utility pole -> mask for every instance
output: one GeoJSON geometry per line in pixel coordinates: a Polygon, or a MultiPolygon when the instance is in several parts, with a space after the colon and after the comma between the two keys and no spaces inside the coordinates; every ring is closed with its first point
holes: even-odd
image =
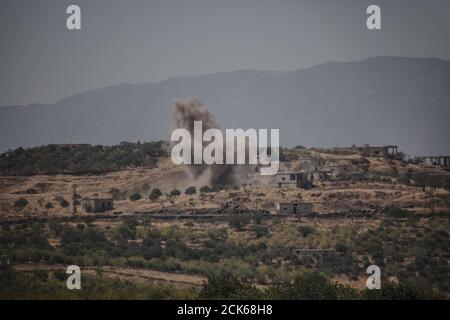
{"type": "Polygon", "coordinates": [[[74,217],[76,214],[76,195],[77,197],[76,191],[76,187],[77,187],[74,183],[72,186],[73,190],[72,199],[72,206],[73,208],[72,213],[74,217]]]}
{"type": "Polygon", "coordinates": [[[435,187],[434,187],[430,185],[426,187],[425,186],[425,191],[427,196],[428,195],[430,203],[429,205],[430,207],[430,213],[433,214],[434,214],[435,210],[434,195],[434,193],[435,187]],[[428,190],[428,192],[426,192],[427,188],[428,190]]]}
{"type": "Polygon", "coordinates": [[[432,186],[430,186],[430,209],[432,214],[434,214],[435,210],[434,197],[434,187],[432,186]]]}

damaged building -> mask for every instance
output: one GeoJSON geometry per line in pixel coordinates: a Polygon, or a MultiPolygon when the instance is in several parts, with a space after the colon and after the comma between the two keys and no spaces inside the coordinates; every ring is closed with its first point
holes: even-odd
{"type": "Polygon", "coordinates": [[[306,174],[308,179],[313,182],[315,181],[319,181],[321,182],[326,180],[327,178],[327,172],[322,170],[314,170],[312,171],[305,171],[305,175],[306,174]]]}
{"type": "Polygon", "coordinates": [[[273,182],[276,186],[280,188],[286,186],[294,186],[298,188],[302,188],[307,189],[312,187],[314,182],[321,182],[327,180],[327,172],[320,170],[310,171],[302,170],[297,172],[284,172],[276,174],[273,182]]]}

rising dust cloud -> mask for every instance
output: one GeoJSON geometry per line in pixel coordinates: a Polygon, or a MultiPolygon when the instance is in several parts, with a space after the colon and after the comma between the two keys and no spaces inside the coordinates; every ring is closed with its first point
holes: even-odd
{"type": "MultiPolygon", "coordinates": [[[[203,142],[201,138],[197,141],[194,140],[194,121],[202,121],[203,131],[213,128],[220,129],[220,126],[206,106],[197,98],[193,98],[185,100],[178,100],[174,101],[171,114],[172,126],[172,130],[179,128],[187,129],[190,133],[193,140],[191,145],[198,144],[207,145],[207,142],[203,142]]],[[[194,164],[190,165],[184,165],[190,177],[205,184],[214,185],[224,185],[235,184],[237,183],[234,172],[234,166],[230,165],[217,165],[194,164]]],[[[191,148],[191,159],[193,159],[193,148],[191,148]]]]}

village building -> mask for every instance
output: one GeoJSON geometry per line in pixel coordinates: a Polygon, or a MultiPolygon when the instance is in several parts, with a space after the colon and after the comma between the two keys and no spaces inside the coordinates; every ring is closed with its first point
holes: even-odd
{"type": "Polygon", "coordinates": [[[305,173],[310,181],[319,181],[321,182],[326,180],[327,178],[327,172],[322,170],[316,170],[312,171],[306,171],[305,173]]]}
{"type": "Polygon", "coordinates": [[[111,210],[114,208],[113,203],[113,199],[111,198],[87,198],[81,200],[81,204],[84,210],[88,212],[102,212],[106,211],[111,210]]]}
{"type": "Polygon", "coordinates": [[[275,176],[274,184],[280,188],[286,186],[288,186],[300,188],[307,188],[312,186],[312,181],[308,175],[304,172],[282,172],[284,173],[279,173],[275,175],[275,176]]]}
{"type": "Polygon", "coordinates": [[[420,161],[429,165],[433,165],[445,167],[450,167],[450,156],[422,156],[414,158],[419,161],[420,161]]]}
{"type": "Polygon", "coordinates": [[[293,186],[300,187],[301,181],[305,179],[302,173],[298,172],[284,172],[282,173],[277,173],[274,178],[274,182],[277,186],[281,188],[283,186],[293,186]]]}
{"type": "Polygon", "coordinates": [[[317,181],[318,182],[325,181],[327,177],[327,172],[320,170],[314,171],[310,171],[302,170],[297,172],[284,172],[276,174],[273,182],[276,186],[280,188],[284,186],[291,186],[299,188],[303,188],[307,189],[313,186],[313,182],[317,181]]]}
{"type": "Polygon", "coordinates": [[[364,144],[361,146],[352,145],[351,147],[337,147],[333,148],[333,152],[340,153],[354,153],[358,154],[362,156],[373,157],[379,157],[392,158],[397,157],[398,153],[398,147],[394,145],[378,146],[371,146],[368,144],[364,144]]]}
{"type": "Polygon", "coordinates": [[[362,173],[362,169],[357,166],[352,164],[347,161],[343,160],[341,160],[340,162],[327,164],[323,166],[323,171],[328,175],[334,177],[336,177],[340,175],[358,175],[362,173]]]}

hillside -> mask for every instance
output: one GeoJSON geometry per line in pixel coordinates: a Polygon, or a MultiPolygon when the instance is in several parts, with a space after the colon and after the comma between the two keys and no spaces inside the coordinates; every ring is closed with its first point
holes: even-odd
{"type": "MultiPolygon", "coordinates": [[[[128,297],[141,286],[145,286],[146,297],[159,293],[158,297],[195,296],[207,277],[213,275],[232,274],[257,288],[269,290],[275,285],[289,285],[311,272],[320,272],[327,281],[346,285],[345,297],[354,290],[364,290],[367,278],[366,268],[373,263],[383,268],[383,287],[388,291],[376,290],[377,294],[390,294],[397,298],[407,294],[408,298],[448,297],[450,289],[449,276],[449,235],[450,189],[434,187],[432,198],[429,189],[418,185],[410,177],[423,172],[449,176],[443,168],[400,160],[350,154],[346,155],[307,149],[290,149],[283,152],[285,160],[281,165],[282,172],[299,170],[305,157],[351,168],[347,174],[329,176],[325,181],[315,181],[312,189],[300,189],[293,185],[251,184],[249,179],[241,185],[202,188],[202,181],[194,181],[181,166],[174,165],[169,157],[159,157],[154,166],[134,167],[94,174],[72,174],[0,175],[0,247],[4,256],[11,257],[12,267],[2,279],[15,279],[1,286],[0,295],[14,297],[18,294],[34,294],[39,291],[26,289],[29,283],[38,288],[61,287],[66,265],[74,263],[83,268],[83,279],[103,285],[91,298],[110,288],[119,295],[125,290],[128,297]],[[114,209],[94,214],[77,205],[76,215],[72,215],[73,186],[76,186],[77,199],[110,197],[114,198],[114,209]],[[307,202],[312,205],[312,214],[276,214],[276,203],[296,201],[307,202]],[[155,189],[160,189],[160,197],[151,197],[155,189]],[[196,186],[193,192],[186,192],[192,186],[196,186]],[[118,285],[119,280],[128,285],[118,285]]],[[[54,297],[78,297],[69,291],[46,290],[54,297]]],[[[293,295],[274,296],[287,299],[293,295]]],[[[362,297],[354,291],[354,298],[362,297]]],[[[295,298],[306,298],[298,293],[295,298]]]]}
{"type": "Polygon", "coordinates": [[[233,72],[180,77],[153,84],[127,84],[86,92],[49,105],[10,106],[0,107],[0,150],[52,143],[71,143],[114,144],[124,141],[168,139],[170,123],[169,116],[171,103],[175,98],[199,97],[210,109],[222,127],[280,128],[281,141],[284,145],[327,146],[368,143],[373,144],[397,144],[405,152],[414,154],[449,153],[450,149],[447,138],[450,134],[448,123],[450,112],[450,62],[436,59],[379,57],[361,61],[345,63],[332,62],[305,69],[287,72],[244,70],[233,72]]]}
{"type": "MultiPolygon", "coordinates": [[[[248,174],[233,185],[218,186],[202,191],[205,181],[201,179],[196,180],[181,166],[174,165],[169,156],[150,158],[151,163],[144,166],[132,165],[142,159],[142,151],[121,160],[133,159],[114,170],[98,172],[75,172],[66,171],[54,172],[50,175],[37,171],[30,175],[0,175],[0,208],[3,218],[15,218],[30,215],[39,216],[43,213],[60,216],[70,215],[73,208],[67,204],[72,200],[73,186],[77,185],[77,193],[81,198],[98,197],[113,197],[115,210],[107,212],[108,215],[133,213],[180,214],[204,211],[211,214],[228,214],[234,212],[259,210],[274,213],[277,202],[304,201],[312,203],[314,212],[321,214],[339,213],[346,214],[380,214],[387,207],[393,205],[411,212],[425,213],[430,211],[430,194],[422,187],[435,185],[434,200],[436,212],[448,212],[450,200],[449,195],[449,174],[442,168],[424,164],[372,157],[366,158],[356,155],[344,155],[297,149],[290,149],[283,152],[288,159],[281,163],[280,172],[294,172],[303,168],[298,159],[305,156],[323,160],[326,165],[337,164],[351,171],[346,175],[329,175],[325,181],[314,181],[314,188],[308,190],[288,187],[278,188],[272,181],[277,177],[267,177],[263,179],[255,172],[256,178],[248,174]],[[154,189],[159,189],[163,192],[160,198],[153,199],[148,198],[154,189]],[[192,186],[196,186],[196,193],[186,195],[186,189],[192,186]],[[19,199],[26,199],[26,204],[21,207],[19,199]],[[424,180],[428,175],[438,180],[424,180]],[[181,194],[171,194],[171,190],[178,190],[181,194]],[[133,199],[134,194],[139,194],[139,198],[133,199]]],[[[36,148],[23,151],[20,164],[34,163],[40,149],[36,148]]],[[[105,150],[138,149],[136,145],[131,144],[127,146],[116,146],[105,148],[104,154],[121,155],[118,151],[114,152],[105,150]]],[[[61,159],[55,151],[53,158],[51,154],[41,154],[50,163],[58,163],[61,159]]],[[[94,163],[97,167],[117,164],[121,162],[112,162],[107,158],[102,162],[94,163]]],[[[102,154],[100,152],[85,160],[95,159],[102,154]]],[[[80,208],[78,214],[89,214],[80,208]]],[[[75,158],[70,162],[60,162],[76,164],[75,158]]]]}
{"type": "Polygon", "coordinates": [[[98,173],[108,171],[113,171],[130,167],[150,167],[154,166],[159,157],[166,155],[163,142],[157,142],[135,143],[123,142],[118,145],[110,146],[93,145],[85,144],[62,145],[54,144],[31,148],[20,148],[0,154],[0,174],[7,174],[21,175],[40,174],[71,173],[73,174],[86,173],[98,173]]]}

